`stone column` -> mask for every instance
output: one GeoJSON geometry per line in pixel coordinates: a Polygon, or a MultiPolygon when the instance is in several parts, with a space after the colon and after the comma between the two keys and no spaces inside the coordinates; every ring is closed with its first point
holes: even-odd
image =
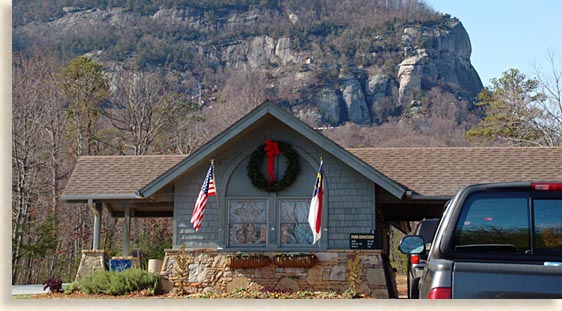
{"type": "Polygon", "coordinates": [[[129,252],[130,232],[130,207],[127,206],[125,209],[124,216],[124,229],[123,250],[123,257],[125,257],[129,256],[129,252]]]}
{"type": "Polygon", "coordinates": [[[92,272],[106,270],[106,262],[107,260],[105,252],[102,250],[82,250],[82,254],[79,267],[77,271],[76,278],[77,279],[86,275],[92,272]]]}

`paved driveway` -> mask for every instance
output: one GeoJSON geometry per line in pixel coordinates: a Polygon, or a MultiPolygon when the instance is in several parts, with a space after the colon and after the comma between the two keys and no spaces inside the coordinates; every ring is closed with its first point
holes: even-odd
{"type": "MultiPolygon", "coordinates": [[[[21,295],[38,294],[47,293],[49,289],[43,290],[43,285],[39,284],[33,284],[31,285],[12,285],[12,295],[21,295]]],[[[63,289],[70,284],[71,283],[63,283],[63,289]]]]}

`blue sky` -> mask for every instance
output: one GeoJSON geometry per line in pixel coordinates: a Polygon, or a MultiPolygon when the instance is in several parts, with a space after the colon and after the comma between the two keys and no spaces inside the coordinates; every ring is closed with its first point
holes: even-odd
{"type": "Polygon", "coordinates": [[[500,78],[503,72],[510,68],[516,68],[529,78],[533,76],[533,61],[545,72],[550,66],[546,58],[550,50],[555,51],[558,67],[562,66],[562,1],[555,0],[431,0],[424,1],[437,11],[456,17],[461,21],[468,33],[472,44],[472,51],[471,62],[479,74],[484,85],[489,86],[491,78],[500,78]]]}

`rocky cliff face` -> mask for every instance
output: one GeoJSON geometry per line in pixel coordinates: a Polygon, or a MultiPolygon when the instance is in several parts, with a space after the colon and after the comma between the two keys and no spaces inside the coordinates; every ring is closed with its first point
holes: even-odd
{"type": "Polygon", "coordinates": [[[399,102],[407,101],[408,96],[421,89],[426,89],[439,84],[449,84],[460,86],[471,98],[477,95],[482,88],[482,84],[477,73],[470,63],[471,47],[469,37],[461,23],[457,20],[451,20],[447,22],[448,30],[435,28],[426,30],[422,27],[408,27],[403,30],[402,43],[406,57],[399,65],[397,80],[399,84],[399,102]],[[422,42],[421,46],[413,43],[422,42]]]}
{"type": "Polygon", "coordinates": [[[417,22],[399,23],[388,29],[367,37],[345,30],[333,30],[327,35],[320,31],[315,35],[308,35],[304,41],[293,29],[303,26],[303,13],[285,8],[277,9],[251,7],[247,10],[222,11],[218,17],[209,18],[209,12],[199,8],[160,9],[147,16],[117,8],[105,9],[86,9],[67,8],[62,16],[43,24],[31,23],[15,27],[12,35],[35,39],[47,46],[51,41],[74,39],[88,40],[92,29],[106,29],[108,38],[118,36],[117,42],[91,48],[87,53],[112,70],[118,70],[123,62],[143,54],[134,48],[125,49],[127,53],[114,57],[116,46],[133,40],[136,48],[150,40],[152,54],[166,43],[164,39],[171,33],[177,33],[171,48],[160,57],[172,58],[187,54],[182,70],[177,70],[182,78],[195,80],[197,90],[208,88],[203,94],[209,98],[221,90],[212,90],[201,80],[210,80],[208,71],[203,76],[200,64],[215,68],[215,72],[225,72],[248,68],[265,72],[274,89],[271,93],[288,102],[295,113],[314,111],[322,125],[336,126],[349,121],[364,126],[385,123],[390,116],[399,116],[410,103],[423,97],[424,92],[438,86],[466,99],[473,99],[483,87],[480,78],[470,62],[471,48],[469,37],[460,21],[443,15],[434,23],[417,22]],[[135,32],[136,27],[162,30],[159,34],[142,35],[135,32]],[[340,37],[345,35],[356,39],[346,41],[353,49],[340,50],[340,37]],[[362,49],[358,46],[360,41],[371,47],[362,49]],[[121,38],[115,33],[123,33],[121,38]],[[330,40],[339,42],[331,44],[330,40]]]}
{"type": "Polygon", "coordinates": [[[306,74],[296,70],[285,74],[295,76],[291,81],[302,85],[294,85],[295,90],[311,85],[316,74],[325,66],[336,66],[340,72],[337,80],[330,86],[325,85],[317,91],[316,95],[308,99],[310,103],[317,107],[323,121],[328,125],[335,126],[349,121],[361,125],[382,124],[391,115],[399,114],[401,110],[414,100],[419,100],[420,95],[436,86],[448,88],[458,96],[471,101],[481,90],[483,85],[476,71],[470,63],[471,46],[468,35],[460,21],[453,19],[448,21],[446,29],[424,27],[420,25],[404,28],[400,47],[402,59],[393,71],[384,74],[379,66],[355,67],[349,72],[343,73],[341,65],[323,63],[317,59],[313,67],[306,63],[308,54],[291,50],[291,38],[283,37],[276,39],[266,36],[253,38],[246,41],[240,41],[228,46],[222,54],[222,60],[232,66],[239,66],[245,63],[254,68],[264,67],[268,64],[277,64],[287,66],[303,64],[308,69],[306,74]]]}

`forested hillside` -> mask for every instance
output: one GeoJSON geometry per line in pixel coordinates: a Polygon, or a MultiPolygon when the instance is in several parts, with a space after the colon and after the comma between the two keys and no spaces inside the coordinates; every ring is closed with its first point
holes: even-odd
{"type": "MultiPolygon", "coordinates": [[[[22,0],[13,2],[12,124],[12,283],[40,283],[52,276],[60,276],[67,282],[75,276],[81,250],[91,248],[93,215],[84,204],[61,204],[59,198],[78,157],[93,155],[189,154],[266,99],[276,101],[299,118],[345,147],[468,146],[478,137],[494,143],[530,144],[540,140],[541,145],[561,143],[556,119],[531,123],[546,114],[537,115],[536,103],[541,100],[560,104],[560,97],[544,89],[549,80],[528,80],[515,70],[481,93],[482,84],[470,61],[471,47],[468,35],[459,20],[434,11],[422,1],[408,0],[309,1],[241,0],[216,1],[70,0],[43,1],[22,0]],[[517,132],[521,140],[497,140],[515,133],[498,126],[498,119],[512,126],[521,115],[533,129],[517,132]],[[519,98],[527,98],[533,109],[520,104],[515,112],[509,110],[519,98]]],[[[149,223],[139,220],[133,225],[133,247],[144,251],[147,257],[161,257],[164,248],[171,246],[171,219],[160,219],[149,223]]],[[[101,246],[111,255],[120,254],[123,223],[104,213],[101,246]]]]}
{"type": "Polygon", "coordinates": [[[482,83],[470,63],[471,45],[467,34],[459,20],[435,12],[422,2],[410,0],[360,1],[342,3],[334,0],[311,1],[58,1],[54,4],[32,1],[18,1],[14,7],[14,51],[27,51],[35,45],[42,51],[52,51],[55,58],[66,62],[77,56],[86,55],[103,65],[103,69],[112,81],[125,69],[137,71],[157,71],[176,80],[190,100],[199,105],[228,102],[233,96],[228,89],[233,80],[250,78],[248,82],[260,96],[283,102],[297,115],[305,115],[313,126],[338,126],[348,122],[364,126],[381,125],[421,105],[430,89],[436,88],[465,102],[442,103],[448,105],[458,105],[460,110],[467,108],[482,88],[482,83]]]}

